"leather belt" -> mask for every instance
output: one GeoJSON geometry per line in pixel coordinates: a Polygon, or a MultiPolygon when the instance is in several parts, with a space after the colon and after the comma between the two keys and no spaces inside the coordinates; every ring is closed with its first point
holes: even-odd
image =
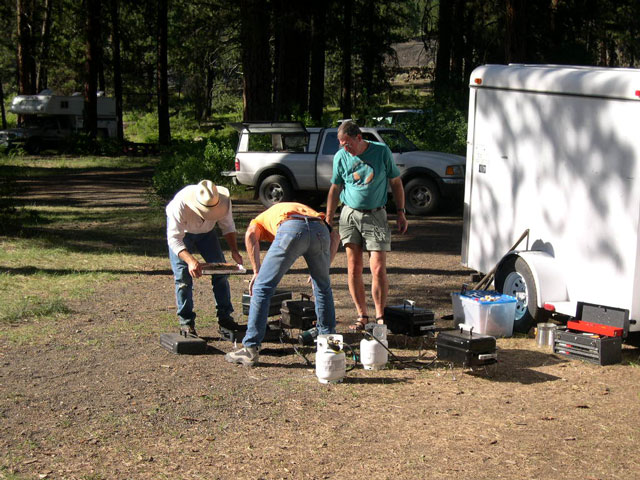
{"type": "Polygon", "coordinates": [[[289,220],[293,220],[312,221],[325,221],[321,218],[317,217],[313,217],[301,215],[291,215],[283,220],[281,223],[282,223],[289,220]]]}
{"type": "Polygon", "coordinates": [[[362,213],[373,213],[381,210],[386,208],[385,206],[381,206],[374,209],[362,209],[352,208],[352,209],[362,213]]]}

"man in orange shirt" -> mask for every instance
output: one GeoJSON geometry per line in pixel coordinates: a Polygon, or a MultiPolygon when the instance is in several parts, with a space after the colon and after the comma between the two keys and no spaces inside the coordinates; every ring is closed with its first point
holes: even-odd
{"type": "Polygon", "coordinates": [[[258,362],[260,345],[265,335],[270,301],[281,279],[299,257],[304,257],[309,269],[313,283],[319,334],[335,333],[335,311],[329,273],[329,268],[339,246],[339,236],[325,221],[325,213],[319,213],[303,204],[292,202],[282,202],[271,207],[251,221],[245,236],[245,243],[253,269],[253,276],[250,282],[249,289],[251,296],[247,329],[242,348],[225,356],[225,361],[251,366],[258,362]],[[260,259],[260,241],[273,242],[261,264],[260,259]]]}

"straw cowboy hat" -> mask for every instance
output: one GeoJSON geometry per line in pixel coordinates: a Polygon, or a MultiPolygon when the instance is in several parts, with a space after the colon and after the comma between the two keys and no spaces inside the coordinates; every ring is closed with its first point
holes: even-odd
{"type": "Polygon", "coordinates": [[[187,191],[185,197],[185,203],[196,213],[202,218],[206,220],[219,220],[227,214],[230,205],[229,190],[224,187],[215,185],[209,180],[202,180],[197,185],[193,185],[187,191]]]}

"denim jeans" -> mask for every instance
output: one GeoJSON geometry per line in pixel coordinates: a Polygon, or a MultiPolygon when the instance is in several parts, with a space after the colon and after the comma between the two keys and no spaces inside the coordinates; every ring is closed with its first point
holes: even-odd
{"type": "MultiPolygon", "coordinates": [[[[174,275],[177,310],[180,325],[194,325],[196,316],[193,307],[193,280],[189,272],[187,263],[178,257],[170,248],[169,257],[174,275]]],[[[186,233],[183,241],[188,251],[193,254],[196,247],[206,262],[226,262],[215,230],[209,232],[200,234],[186,233]]],[[[230,318],[233,311],[230,295],[230,288],[227,275],[212,275],[211,279],[213,294],[217,311],[217,318],[222,319],[230,318]]]]}
{"type": "Polygon", "coordinates": [[[303,256],[306,261],[313,283],[319,334],[335,333],[335,310],[329,274],[330,260],[330,236],[325,222],[291,219],[284,222],[279,226],[274,240],[265,257],[253,287],[253,292],[250,303],[247,332],[243,340],[243,346],[259,347],[265,335],[270,301],[281,279],[299,257],[303,256]]]}

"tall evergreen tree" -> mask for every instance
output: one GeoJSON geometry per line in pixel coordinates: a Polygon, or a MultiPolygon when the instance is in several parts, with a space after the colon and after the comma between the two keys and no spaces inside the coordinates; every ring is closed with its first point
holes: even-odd
{"type": "Polygon", "coordinates": [[[86,57],[85,66],[86,79],[85,88],[85,129],[91,138],[96,138],[98,129],[97,124],[97,98],[98,72],[102,65],[101,44],[100,17],[100,6],[101,4],[99,0],[85,0],[86,20],[86,57]]]}
{"type": "Polygon", "coordinates": [[[119,11],[119,0],[110,0],[110,5],[112,50],[113,80],[117,122],[117,138],[119,142],[124,142],[123,114],[123,97],[122,84],[121,65],[120,42],[119,11]]]}
{"type": "Polygon", "coordinates": [[[169,106],[168,75],[168,24],[167,20],[168,12],[168,0],[158,0],[157,19],[157,99],[159,144],[164,145],[168,145],[171,140],[170,129],[169,106]]]}
{"type": "Polygon", "coordinates": [[[241,27],[240,38],[243,73],[243,117],[244,121],[268,120],[272,119],[271,87],[272,83],[271,70],[271,56],[269,50],[269,38],[270,34],[269,25],[270,11],[266,0],[241,0],[240,4],[241,12],[241,27]]]}

